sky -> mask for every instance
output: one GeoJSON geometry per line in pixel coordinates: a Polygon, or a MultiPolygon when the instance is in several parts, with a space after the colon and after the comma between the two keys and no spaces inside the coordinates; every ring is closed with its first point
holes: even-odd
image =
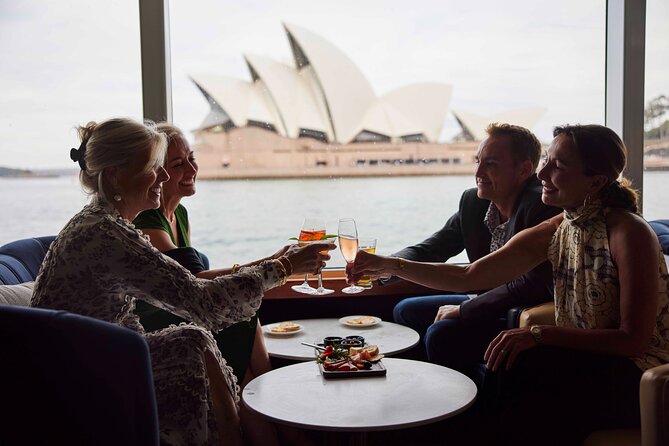
{"type": "MultiPolygon", "coordinates": [[[[296,24],[322,36],[343,51],[368,79],[377,95],[416,82],[442,82],[453,86],[450,108],[488,115],[528,107],[541,107],[547,110],[533,130],[544,141],[549,141],[552,127],[563,123],[604,123],[605,0],[466,0],[413,0],[340,0],[334,3],[317,0],[171,0],[170,7],[174,123],[187,131],[198,127],[210,108],[188,76],[192,74],[215,74],[250,80],[242,54],[257,54],[292,64],[292,56],[281,22],[296,24]]],[[[65,2],[0,0],[0,53],[4,58],[0,74],[0,166],[23,168],[70,168],[69,147],[78,147],[75,126],[115,116],[142,117],[138,1],[69,0],[65,2]]],[[[647,0],[646,100],[669,92],[669,1],[647,0]]],[[[450,113],[443,126],[442,141],[447,141],[460,130],[450,113]]]]}

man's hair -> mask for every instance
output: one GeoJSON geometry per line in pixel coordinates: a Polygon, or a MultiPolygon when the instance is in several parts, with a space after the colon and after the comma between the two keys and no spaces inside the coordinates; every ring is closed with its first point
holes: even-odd
{"type": "Polygon", "coordinates": [[[526,160],[530,160],[536,172],[541,155],[541,144],[535,135],[529,130],[523,127],[504,123],[490,123],[486,129],[487,134],[491,137],[496,136],[505,136],[510,138],[512,155],[515,164],[526,160]]]}

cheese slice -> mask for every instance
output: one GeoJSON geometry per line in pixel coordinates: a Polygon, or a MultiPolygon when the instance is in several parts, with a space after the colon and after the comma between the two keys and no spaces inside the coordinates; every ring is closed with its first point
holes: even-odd
{"type": "Polygon", "coordinates": [[[359,353],[364,350],[368,351],[371,357],[375,356],[379,354],[379,350],[378,346],[374,345],[366,345],[368,346],[360,347],[351,347],[349,350],[349,354],[352,356],[359,353]]]}

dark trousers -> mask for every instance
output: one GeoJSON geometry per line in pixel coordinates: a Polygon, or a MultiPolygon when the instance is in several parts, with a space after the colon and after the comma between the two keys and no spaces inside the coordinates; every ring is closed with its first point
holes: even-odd
{"type": "Polygon", "coordinates": [[[463,413],[443,421],[424,426],[378,435],[378,440],[369,444],[393,444],[415,446],[580,446],[590,433],[597,430],[636,428],[640,427],[639,385],[642,372],[631,360],[622,357],[540,346],[520,353],[510,371],[494,373],[480,366],[485,376],[474,406],[463,413]]]}
{"type": "Polygon", "coordinates": [[[540,346],[526,351],[520,354],[510,371],[487,372],[484,385],[479,394],[467,437],[472,444],[570,446],[579,446],[592,431],[605,429],[636,428],[640,425],[639,385],[642,372],[629,358],[582,351],[540,346]]]}
{"type": "Polygon", "coordinates": [[[465,295],[454,295],[444,295],[422,296],[404,299],[397,304],[393,310],[393,315],[395,322],[409,327],[417,331],[422,339],[425,335],[427,330],[434,321],[437,312],[440,306],[445,305],[459,305],[470,298],[465,295]]]}
{"type": "Polygon", "coordinates": [[[427,330],[424,341],[429,362],[430,362],[457,370],[473,379],[478,387],[481,383],[481,372],[480,365],[483,361],[484,354],[489,345],[496,336],[506,328],[506,321],[502,320],[470,321],[464,321],[460,319],[449,319],[436,322],[427,330]]]}
{"type": "Polygon", "coordinates": [[[436,295],[411,298],[405,299],[396,305],[393,311],[395,322],[412,328],[420,334],[424,345],[423,358],[418,358],[457,370],[467,375],[479,384],[480,372],[479,365],[483,360],[483,355],[487,347],[497,334],[506,327],[506,322],[497,320],[478,320],[464,321],[460,319],[451,319],[434,322],[437,311],[441,305],[458,305],[467,300],[469,296],[463,295],[436,295]]]}

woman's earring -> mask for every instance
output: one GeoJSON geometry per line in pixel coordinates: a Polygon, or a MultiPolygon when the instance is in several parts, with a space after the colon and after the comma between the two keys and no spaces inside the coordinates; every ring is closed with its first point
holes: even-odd
{"type": "Polygon", "coordinates": [[[115,194],[113,197],[114,201],[119,202],[123,199],[122,198],[120,194],[115,194]]]}
{"type": "Polygon", "coordinates": [[[583,205],[584,206],[588,206],[591,202],[591,198],[590,194],[587,194],[584,200],[583,205]]]}

